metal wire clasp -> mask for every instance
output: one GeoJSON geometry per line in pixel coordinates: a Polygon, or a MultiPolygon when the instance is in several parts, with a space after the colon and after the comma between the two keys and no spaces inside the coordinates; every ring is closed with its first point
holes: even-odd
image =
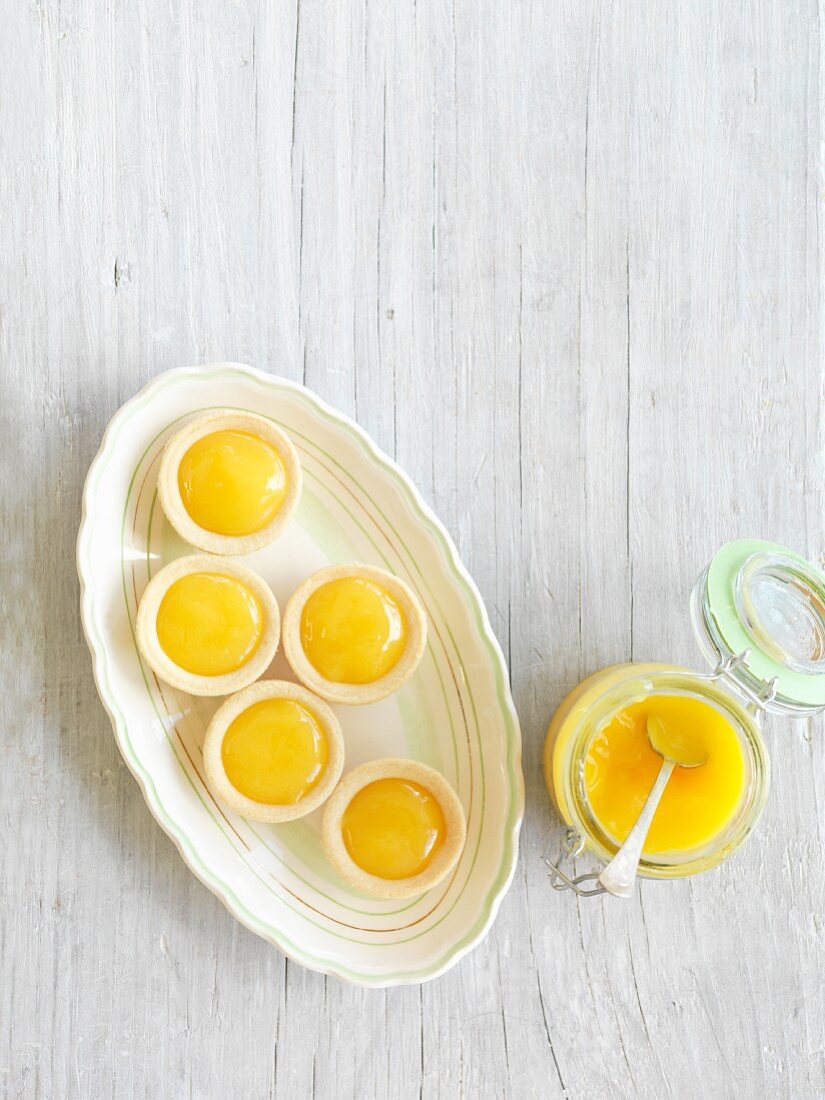
{"type": "Polygon", "coordinates": [[[545,852],[542,858],[550,873],[551,886],[557,891],[572,890],[577,896],[586,897],[596,896],[606,892],[604,887],[597,881],[600,871],[592,872],[571,878],[561,868],[565,861],[574,861],[584,848],[585,842],[583,837],[572,829],[568,828],[563,837],[559,854],[554,863],[545,852]],[[596,886],[582,889],[582,884],[595,882],[596,886]]]}
{"type": "Polygon", "coordinates": [[[749,647],[737,654],[732,654],[720,659],[713,671],[707,676],[711,680],[724,679],[746,698],[752,707],[757,711],[766,709],[775,699],[778,688],[778,677],[771,679],[761,694],[750,688],[734,675],[736,669],[739,665],[747,669],[746,663],[751,651],[749,647]]]}

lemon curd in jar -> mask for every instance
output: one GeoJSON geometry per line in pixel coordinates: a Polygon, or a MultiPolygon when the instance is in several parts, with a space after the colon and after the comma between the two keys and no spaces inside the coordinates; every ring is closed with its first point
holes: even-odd
{"type": "Polygon", "coordinates": [[[157,639],[164,653],[178,666],[188,672],[203,676],[218,676],[237,671],[253,656],[260,642],[264,628],[264,613],[257,595],[236,577],[210,573],[189,573],[173,582],[161,600],[156,619],[157,639]]]}
{"type": "Polygon", "coordinates": [[[675,744],[688,742],[707,759],[695,769],[676,768],[665,790],[643,849],[641,873],[662,878],[697,872],[717,864],[745,838],[761,812],[767,788],[768,763],[760,733],[747,709],[710,679],[672,666],[632,664],[609,667],[583,681],[562,703],[550,723],[545,748],[545,776],[548,788],[565,820],[601,858],[610,859],[636,822],[663,760],[652,748],[646,734],[647,716],[656,715],[675,744]]]}
{"type": "Polygon", "coordinates": [[[184,454],[178,468],[178,486],[182,502],[191,519],[203,529],[221,535],[237,537],[256,533],[268,525],[279,511],[286,497],[288,488],[286,471],[280,455],[271,443],[250,432],[234,429],[222,429],[205,435],[195,441],[184,454]]]}
{"type": "Polygon", "coordinates": [[[687,696],[654,694],[623,707],[594,735],[584,760],[584,782],[592,812],[604,831],[623,843],[639,816],[660,769],[662,757],[652,748],[646,730],[648,716],[655,715],[663,722],[663,736],[674,745],[676,759],[680,742],[690,745],[691,755],[706,761],[696,768],[676,768],[666,787],[649,830],[643,852],[689,851],[712,841],[732,819],[740,803],[744,785],[744,760],[738,737],[731,723],[709,703],[687,696]]]}
{"type": "Polygon", "coordinates": [[[386,777],[368,784],[356,793],[343,813],[341,825],[344,842],[351,859],[367,873],[386,880],[400,880],[418,875],[427,868],[444,841],[446,826],[442,807],[433,794],[420,784],[404,778],[386,777]]]}
{"type": "Polygon", "coordinates": [[[254,704],[239,714],[226,730],[221,747],[222,762],[228,779],[240,793],[257,802],[274,805],[294,805],[314,789],[324,772],[328,761],[329,747],[324,730],[314,714],[297,700],[272,698],[254,704]]]}
{"type": "Polygon", "coordinates": [[[394,598],[379,584],[365,578],[347,576],[332,580],[318,587],[305,602],[301,618],[301,643],[307,658],[319,674],[329,681],[347,684],[368,684],[380,679],[393,669],[403,654],[406,645],[407,627],[403,611],[394,598]]]}

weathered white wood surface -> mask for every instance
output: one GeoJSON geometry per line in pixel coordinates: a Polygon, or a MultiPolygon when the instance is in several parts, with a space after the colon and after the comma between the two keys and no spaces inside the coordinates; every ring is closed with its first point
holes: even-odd
{"type": "Polygon", "coordinates": [[[825,1093],[825,739],[822,724],[772,723],[773,793],[757,836],[721,870],[688,882],[643,885],[636,902],[581,902],[551,893],[538,857],[558,829],[539,776],[543,730],[556,702],[584,673],[628,656],[697,662],[686,603],[692,579],[722,540],[751,533],[773,538],[821,560],[825,547],[821,349],[820,14],[814,2],[399,0],[393,3],[5,0],[0,7],[0,292],[3,677],[0,792],[0,1095],[12,1097],[628,1097],[813,1097],[825,1093]],[[151,817],[119,756],[96,694],[78,620],[74,549],[82,481],[109,416],[152,375],[169,367],[229,357],[304,381],[359,422],[405,466],[449,528],[483,593],[509,661],[524,732],[528,809],[517,876],[488,941],[447,976],[426,987],[368,993],[299,969],[241,927],[188,871],[151,817]]]}

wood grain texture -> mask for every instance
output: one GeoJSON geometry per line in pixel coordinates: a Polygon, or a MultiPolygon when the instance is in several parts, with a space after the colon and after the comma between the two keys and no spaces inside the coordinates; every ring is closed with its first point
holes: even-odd
{"type": "Polygon", "coordinates": [[[539,855],[560,831],[539,778],[542,734],[556,702],[585,672],[628,657],[699,661],[686,614],[691,581],[724,539],[768,536],[825,563],[822,334],[820,12],[813,0],[628,2],[452,0],[126,3],[120,0],[3,0],[0,45],[0,296],[3,691],[0,697],[0,1095],[12,1097],[573,1097],[813,1097],[825,1094],[824,742],[822,722],[768,724],[774,787],[757,836],[720,871],[676,884],[643,883],[635,902],[577,902],[550,891],[539,855]],[[302,381],[357,420],[406,468],[450,530],[481,589],[508,659],[524,734],[528,806],[518,874],[488,941],[445,977],[421,988],[365,992],[299,969],[241,927],[189,872],[152,819],[119,756],[94,688],[79,624],[74,549],[82,481],[110,415],[151,376],[174,365],[235,359],[302,381]]]}

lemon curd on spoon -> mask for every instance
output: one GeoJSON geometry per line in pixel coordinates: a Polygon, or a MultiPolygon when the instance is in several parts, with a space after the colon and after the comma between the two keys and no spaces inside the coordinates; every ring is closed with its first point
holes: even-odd
{"type": "Polygon", "coordinates": [[[404,651],[407,631],[405,616],[397,601],[380,584],[365,578],[350,576],[329,581],[315,590],[304,605],[301,621],[301,642],[307,657],[315,669],[326,679],[337,683],[360,684],[371,683],[385,676],[395,667],[404,651]]]}
{"type": "Polygon", "coordinates": [[[180,460],[177,477],[180,497],[189,515],[199,527],[211,532],[227,536],[243,536],[258,532],[269,524],[282,506],[287,494],[288,482],[285,466],[275,446],[268,441],[250,432],[236,429],[223,429],[201,436],[188,449],[180,460]]]}
{"type": "Polygon", "coordinates": [[[228,727],[224,735],[221,749],[222,761],[227,778],[238,791],[253,801],[275,805],[294,805],[316,786],[326,767],[329,755],[328,739],[321,724],[309,708],[296,700],[281,698],[270,698],[254,704],[240,713],[228,727]]]}
{"type": "Polygon", "coordinates": [[[218,676],[237,671],[249,661],[259,645],[264,627],[263,609],[257,595],[238,578],[214,573],[190,573],[175,581],[168,589],[162,599],[157,614],[156,627],[159,644],[166,655],[180,668],[199,676],[218,676]]]}

